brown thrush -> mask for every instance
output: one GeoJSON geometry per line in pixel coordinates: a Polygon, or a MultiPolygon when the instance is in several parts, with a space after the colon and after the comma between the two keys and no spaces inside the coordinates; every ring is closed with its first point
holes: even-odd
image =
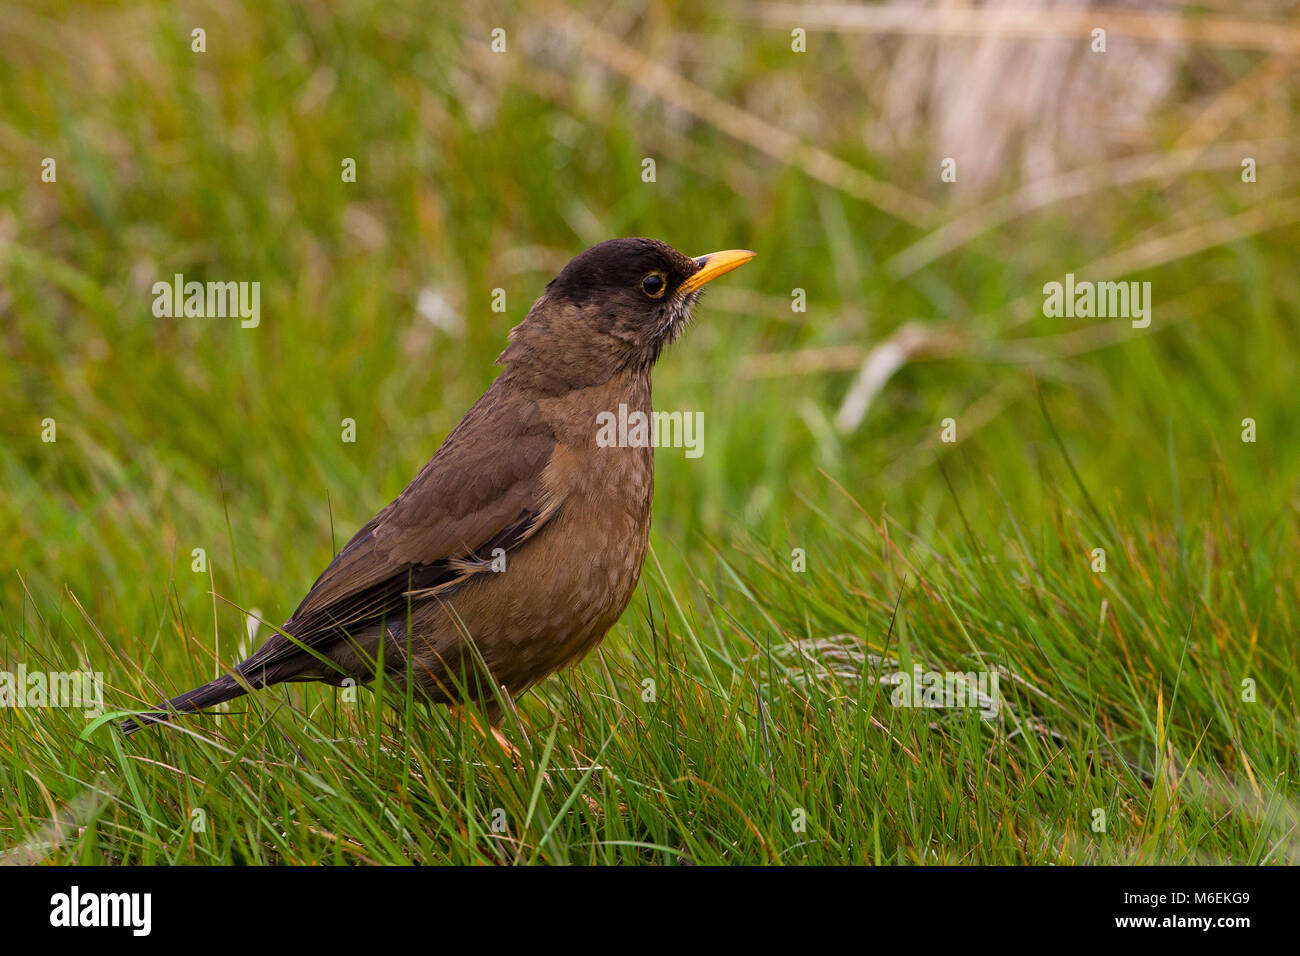
{"type": "Polygon", "coordinates": [[[505,368],[404,491],[365,525],[334,558],[281,629],[233,671],[122,724],[127,732],[285,681],[371,681],[379,668],[399,687],[409,678],[421,695],[436,702],[478,701],[494,725],[501,720],[501,690],[507,700],[584,656],[604,637],[631,600],[647,549],[653,489],[653,449],[648,443],[599,441],[601,413],[651,413],[651,371],[663,349],[681,334],[705,283],[747,262],[755,253],[736,249],[692,258],[655,239],[626,238],[603,242],[578,255],[546,288],[497,360],[505,368]]]}

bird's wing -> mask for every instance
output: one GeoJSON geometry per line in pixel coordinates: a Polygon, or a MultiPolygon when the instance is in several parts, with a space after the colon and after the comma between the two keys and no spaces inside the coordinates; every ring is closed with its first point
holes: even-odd
{"type": "MultiPolygon", "coordinates": [[[[398,497],[365,525],[348,543],[325,570],[282,629],[305,646],[319,646],[379,619],[404,621],[410,592],[448,589],[466,577],[489,567],[495,548],[511,549],[532,535],[564,504],[544,484],[544,474],[556,446],[554,434],[533,402],[497,382],[466,415],[419,474],[398,497]]],[[[278,633],[246,663],[260,669],[300,651],[296,643],[278,633]]]]}

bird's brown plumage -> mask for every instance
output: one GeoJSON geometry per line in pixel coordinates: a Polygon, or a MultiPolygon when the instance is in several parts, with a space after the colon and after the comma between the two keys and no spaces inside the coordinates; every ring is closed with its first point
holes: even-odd
{"type": "Polygon", "coordinates": [[[651,413],[650,371],[664,346],[679,335],[703,282],[745,260],[691,259],[652,239],[604,242],[579,256],[549,285],[498,359],[506,367],[403,492],[356,533],[328,566],[281,629],[230,674],[173,699],[125,729],[207,706],[282,681],[372,679],[382,644],[384,672],[398,684],[408,676],[429,700],[447,702],[476,697],[498,718],[492,691],[482,683],[484,669],[495,686],[514,696],[580,658],[600,641],[626,608],[639,578],[648,542],[653,484],[652,447],[600,447],[597,416],[620,408],[651,413]],[[649,275],[663,275],[666,285],[658,296],[647,292],[649,275]]]}

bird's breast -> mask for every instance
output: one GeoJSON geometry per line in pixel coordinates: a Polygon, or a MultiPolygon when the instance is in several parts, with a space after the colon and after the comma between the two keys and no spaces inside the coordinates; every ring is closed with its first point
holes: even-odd
{"type": "Polygon", "coordinates": [[[493,670],[510,672],[506,683],[515,688],[526,686],[579,659],[595,646],[624,612],[635,590],[647,551],[653,495],[653,447],[633,441],[611,442],[599,434],[601,411],[619,412],[619,404],[649,413],[648,381],[644,389],[594,389],[539,403],[544,415],[553,419],[557,442],[542,481],[556,507],[553,517],[511,556],[508,577],[528,582],[527,624],[511,633],[493,670]]]}

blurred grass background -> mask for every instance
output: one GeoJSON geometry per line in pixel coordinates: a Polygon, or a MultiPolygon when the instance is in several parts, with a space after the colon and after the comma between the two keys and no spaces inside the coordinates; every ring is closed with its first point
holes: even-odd
{"type": "MultiPolygon", "coordinates": [[[[1208,749],[1231,790],[1258,776],[1240,766],[1244,735],[1289,800],[1296,739],[1297,380],[1300,222],[1296,74],[1300,29],[1292,3],[1094,8],[1048,4],[1000,21],[1001,3],[944,11],[929,5],[474,4],[451,10],[413,3],[11,4],[0,29],[0,639],[7,664],[39,658],[109,671],[111,706],[134,706],[212,672],[212,646],[229,662],[249,607],[282,621],[345,538],[403,487],[491,379],[508,331],[572,254],[614,235],[654,235],[691,254],[744,246],[760,256],[705,297],[691,330],[656,371],[656,407],[705,412],[704,457],[660,450],[648,589],[605,646],[633,675],[654,613],[676,605],[683,621],[733,614],[791,641],[851,631],[878,653],[904,573],[924,602],[919,622],[957,598],[978,641],[942,614],[911,637],[955,665],[974,643],[1043,668],[1041,651],[999,611],[1060,587],[1073,609],[1044,600],[1026,612],[1060,624],[1045,655],[1059,667],[1085,635],[1096,653],[1107,605],[1145,645],[1103,648],[1150,762],[1165,753],[1168,691],[1185,673],[1184,636],[1198,618],[1209,642],[1192,659],[1214,690],[1184,691],[1186,751],[1217,721],[1208,749]],[[1151,282],[1153,323],[1043,317],[1042,286],[1065,277],[1151,282]],[[261,282],[261,321],[154,318],[151,285],[178,272],[193,280],[261,282]],[[1269,687],[1250,734],[1230,727],[1221,699],[1249,672],[1269,687]],[[808,551],[807,579],[788,573],[791,548],[808,551]],[[1088,570],[1091,548],[1107,547],[1107,578],[1088,570]],[[1108,28],[1106,53],[1089,50],[1092,22],[1108,28]],[[202,547],[212,575],[191,573],[191,549],[202,547]],[[957,420],[958,444],[938,440],[947,417],[957,420]],[[1242,158],[1257,160],[1257,182],[1242,182],[1242,158]],[[40,441],[44,418],[57,421],[57,443],[40,441]],[[57,182],[41,182],[43,158],[57,161],[57,182]],[[340,441],[342,419],[356,420],[356,443],[340,441]],[[1240,440],[1245,417],[1257,421],[1258,442],[1240,440]],[[956,159],[957,182],[940,181],[944,158],[956,159]],[[343,159],[356,159],[357,182],[341,181],[343,159]],[[206,30],[206,52],[191,51],[193,28],[206,30]],[[792,51],[794,29],[806,30],[807,53],[792,51]],[[493,29],[505,29],[506,52],[491,51],[493,29]],[[643,159],[656,160],[656,182],[642,182],[643,159]],[[495,288],[505,289],[507,312],[490,309],[495,288]]],[[[1097,662],[1080,658],[1076,671],[1043,672],[1080,692],[1079,727],[1124,703],[1078,683],[1097,662]]],[[[722,623],[711,651],[690,644],[686,671],[730,656],[722,623]]],[[[30,791],[5,830],[22,832],[49,808],[30,791]]],[[[20,766],[42,759],[18,748],[6,783],[24,792],[20,766]]],[[[1251,859],[1246,829],[1219,849],[1251,859]]],[[[924,859],[929,837],[895,838],[924,859]]],[[[39,715],[3,715],[13,732],[39,715]]]]}

